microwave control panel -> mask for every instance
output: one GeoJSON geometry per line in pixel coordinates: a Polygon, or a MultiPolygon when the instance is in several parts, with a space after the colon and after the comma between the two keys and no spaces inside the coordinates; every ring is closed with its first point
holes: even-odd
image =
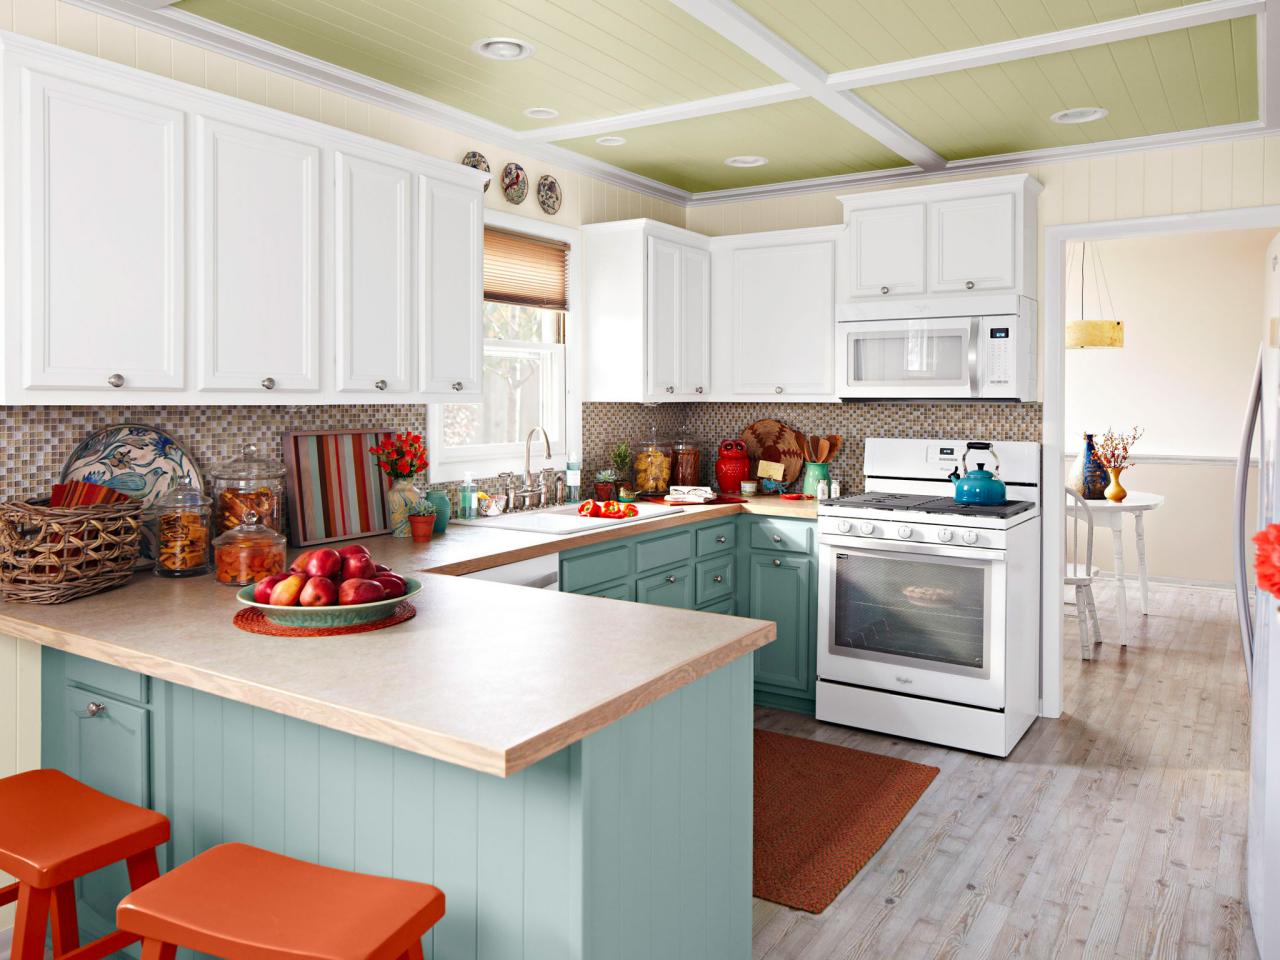
{"type": "Polygon", "coordinates": [[[1034,399],[1035,330],[1034,319],[1019,326],[1019,316],[983,316],[976,351],[980,363],[981,396],[992,398],[1034,399]]]}

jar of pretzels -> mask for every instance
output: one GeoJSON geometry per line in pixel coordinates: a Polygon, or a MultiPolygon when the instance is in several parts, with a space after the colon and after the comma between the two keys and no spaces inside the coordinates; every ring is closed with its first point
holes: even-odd
{"type": "Polygon", "coordinates": [[[211,471],[215,537],[243,524],[249,511],[255,513],[260,524],[278,532],[282,532],[285,466],[260,454],[257,444],[246,444],[238,456],[220,465],[211,471]]]}
{"type": "Polygon", "coordinates": [[[190,479],[185,477],[156,502],[155,509],[157,528],[156,575],[167,577],[187,577],[205,574],[210,570],[210,540],[209,529],[211,500],[195,488],[190,479]]]}
{"type": "Polygon", "coordinates": [[[242,586],[256,582],[272,575],[285,572],[286,541],[284,536],[259,522],[256,513],[251,510],[244,515],[242,523],[218,536],[213,542],[216,579],[223,584],[242,586]]]}

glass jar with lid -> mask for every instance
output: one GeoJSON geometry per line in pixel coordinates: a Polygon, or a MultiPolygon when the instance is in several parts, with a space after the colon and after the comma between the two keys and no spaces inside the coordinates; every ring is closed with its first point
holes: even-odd
{"type": "Polygon", "coordinates": [[[286,563],[286,541],[284,536],[260,522],[255,510],[248,510],[238,525],[224,532],[213,541],[214,562],[216,577],[219,582],[230,585],[241,586],[254,583],[274,574],[284,573],[286,563]]]}
{"type": "Polygon", "coordinates": [[[695,440],[686,432],[682,431],[677,437],[672,446],[672,464],[671,484],[681,486],[699,486],[701,479],[701,449],[695,440]]]}
{"type": "Polygon", "coordinates": [[[650,437],[636,442],[634,446],[635,493],[642,495],[665,495],[668,491],[671,480],[672,468],[672,445],[670,441],[658,438],[656,427],[650,437]]]}
{"type": "Polygon", "coordinates": [[[209,571],[210,547],[209,526],[211,500],[193,486],[190,477],[183,477],[165,494],[157,500],[153,508],[157,523],[156,575],[175,578],[202,575],[209,571]]]}
{"type": "Polygon", "coordinates": [[[219,536],[245,522],[246,515],[251,511],[256,514],[259,523],[278,532],[283,529],[283,507],[285,466],[260,454],[258,445],[250,443],[242,448],[240,455],[211,470],[213,505],[214,534],[219,536]]]}

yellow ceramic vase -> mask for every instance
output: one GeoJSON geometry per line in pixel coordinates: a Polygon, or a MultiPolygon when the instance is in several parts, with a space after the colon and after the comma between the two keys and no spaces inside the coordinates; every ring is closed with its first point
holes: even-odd
{"type": "Polygon", "coordinates": [[[1106,468],[1109,479],[1109,483],[1103,492],[1106,499],[1115,503],[1120,503],[1124,501],[1127,495],[1127,491],[1122,485],[1120,481],[1120,476],[1124,468],[1119,466],[1118,468],[1106,468]]]}

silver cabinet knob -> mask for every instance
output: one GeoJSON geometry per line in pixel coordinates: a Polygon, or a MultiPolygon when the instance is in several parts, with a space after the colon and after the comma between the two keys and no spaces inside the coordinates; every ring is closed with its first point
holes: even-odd
{"type": "Polygon", "coordinates": [[[890,290],[889,286],[883,286],[880,288],[880,292],[883,296],[889,294],[890,290]]]}
{"type": "Polygon", "coordinates": [[[971,280],[965,282],[965,287],[967,290],[971,290],[975,288],[975,282],[971,280]]]}
{"type": "Polygon", "coordinates": [[[272,377],[265,377],[261,382],[262,389],[273,390],[276,386],[276,380],[272,377]]]}
{"type": "Polygon", "coordinates": [[[700,395],[704,393],[704,389],[701,385],[695,388],[695,393],[700,395]]]}
{"type": "Polygon", "coordinates": [[[665,389],[668,394],[674,394],[675,390],[674,386],[669,385],[665,389]]]}
{"type": "Polygon", "coordinates": [[[779,559],[772,559],[773,566],[778,567],[782,566],[782,561],[779,559]]]}
{"type": "Polygon", "coordinates": [[[782,543],[782,536],[774,534],[772,538],[774,543],[782,543]]]}
{"type": "Polygon", "coordinates": [[[113,388],[119,388],[124,387],[125,379],[121,373],[114,373],[107,378],[107,384],[113,388]]]}
{"type": "Polygon", "coordinates": [[[380,379],[374,382],[375,389],[379,391],[385,391],[388,387],[388,381],[384,379],[380,379]]]}
{"type": "Polygon", "coordinates": [[[713,578],[713,582],[718,583],[723,583],[724,579],[723,575],[715,575],[713,578]]]}
{"type": "Polygon", "coordinates": [[[716,537],[716,543],[723,544],[727,542],[727,537],[723,535],[716,537]]]}
{"type": "Polygon", "coordinates": [[[670,575],[666,577],[666,583],[673,584],[677,582],[677,577],[670,575]]]}
{"type": "Polygon", "coordinates": [[[451,389],[456,392],[459,392],[463,390],[463,384],[461,381],[457,381],[451,384],[451,389]]]}
{"type": "Polygon", "coordinates": [[[784,392],[784,388],[781,386],[775,386],[775,393],[780,395],[784,392]]]}
{"type": "Polygon", "coordinates": [[[107,709],[106,705],[100,702],[92,701],[86,705],[86,712],[89,717],[96,717],[105,713],[107,709]]]}

